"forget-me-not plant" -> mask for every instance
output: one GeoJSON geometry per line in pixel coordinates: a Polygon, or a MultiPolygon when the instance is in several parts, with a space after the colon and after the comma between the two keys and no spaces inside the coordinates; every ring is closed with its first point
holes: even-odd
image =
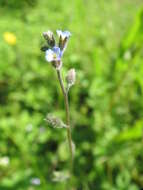
{"type": "Polygon", "coordinates": [[[61,88],[64,98],[65,107],[66,115],[66,124],[63,122],[58,118],[57,118],[49,113],[46,119],[47,122],[54,127],[61,128],[66,128],[67,130],[67,134],[68,144],[70,152],[70,164],[71,168],[70,168],[72,171],[73,159],[74,145],[72,141],[71,132],[70,118],[69,107],[68,93],[70,88],[75,82],[76,74],[75,69],[73,69],[73,68],[68,71],[66,77],[65,76],[66,85],[65,87],[64,82],[61,74],[62,66],[62,59],[64,52],[66,49],[71,34],[69,31],[65,31],[57,30],[58,42],[57,44],[52,31],[48,31],[43,33],[43,36],[46,41],[46,45],[41,48],[41,50],[45,52],[45,57],[46,61],[52,64],[52,65],[56,70],[58,78],[61,88]]]}

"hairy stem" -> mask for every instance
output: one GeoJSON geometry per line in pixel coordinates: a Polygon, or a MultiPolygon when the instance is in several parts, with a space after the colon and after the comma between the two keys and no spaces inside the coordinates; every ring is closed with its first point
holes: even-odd
{"type": "Polygon", "coordinates": [[[70,152],[70,157],[71,171],[72,169],[73,160],[73,156],[72,141],[71,132],[70,119],[69,106],[68,93],[65,89],[63,81],[60,70],[57,70],[58,79],[61,87],[64,98],[65,107],[66,111],[66,123],[68,127],[67,128],[67,132],[68,144],[70,152]]]}

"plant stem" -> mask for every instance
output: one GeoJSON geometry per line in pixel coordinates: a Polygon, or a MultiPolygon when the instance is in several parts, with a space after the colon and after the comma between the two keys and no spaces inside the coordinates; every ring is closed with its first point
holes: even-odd
{"type": "Polygon", "coordinates": [[[71,173],[72,171],[73,160],[73,156],[72,141],[71,133],[70,118],[69,107],[68,92],[65,90],[63,81],[60,70],[57,70],[58,79],[61,87],[64,98],[65,107],[66,111],[66,123],[68,127],[67,128],[67,132],[68,144],[70,152],[70,159],[71,173]]]}

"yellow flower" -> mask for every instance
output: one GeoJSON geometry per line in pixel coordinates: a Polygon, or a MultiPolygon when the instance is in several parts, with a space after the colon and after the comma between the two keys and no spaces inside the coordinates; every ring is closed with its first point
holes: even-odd
{"type": "Polygon", "coordinates": [[[13,33],[9,32],[5,32],[3,36],[5,41],[10,45],[15,45],[16,43],[16,37],[13,33]]]}

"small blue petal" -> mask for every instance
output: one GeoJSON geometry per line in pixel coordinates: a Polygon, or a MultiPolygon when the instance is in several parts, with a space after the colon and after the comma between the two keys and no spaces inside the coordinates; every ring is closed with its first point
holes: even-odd
{"type": "Polygon", "coordinates": [[[69,31],[65,31],[57,30],[57,34],[60,38],[60,35],[63,40],[66,38],[68,38],[72,35],[71,34],[69,31]]]}
{"type": "Polygon", "coordinates": [[[61,58],[62,54],[62,52],[59,47],[55,47],[57,46],[53,47],[53,52],[58,56],[56,57],[61,58]]]}
{"type": "Polygon", "coordinates": [[[71,35],[72,34],[68,31],[64,31],[63,33],[65,36],[69,38],[71,35]]]}
{"type": "Polygon", "coordinates": [[[54,46],[56,47],[52,47],[54,48],[52,49],[54,53],[57,53],[55,54],[59,55],[61,50],[59,49],[61,48],[54,46]]]}

